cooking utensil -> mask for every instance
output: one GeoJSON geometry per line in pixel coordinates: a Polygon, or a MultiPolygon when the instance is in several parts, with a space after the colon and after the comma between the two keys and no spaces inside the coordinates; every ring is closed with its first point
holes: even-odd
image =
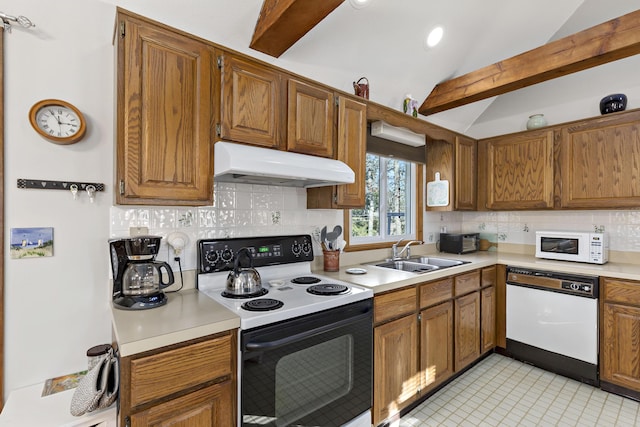
{"type": "Polygon", "coordinates": [[[327,227],[325,226],[321,229],[320,236],[320,241],[323,250],[328,250],[327,239],[327,227]]]}
{"type": "Polygon", "coordinates": [[[327,245],[328,245],[330,250],[336,250],[337,248],[337,240],[339,236],[340,236],[342,232],[342,228],[340,225],[336,225],[333,230],[334,231],[328,232],[326,234],[326,240],[328,241],[327,245]]]}
{"type": "Polygon", "coordinates": [[[253,260],[250,252],[248,248],[241,248],[236,254],[233,271],[230,272],[227,278],[226,285],[226,292],[235,295],[250,295],[258,292],[262,289],[260,273],[253,267],[253,260]],[[249,261],[249,267],[241,267],[240,262],[243,257],[247,258],[249,261]]]}
{"type": "Polygon", "coordinates": [[[440,180],[440,173],[436,171],[435,176],[435,181],[429,182],[427,184],[427,206],[449,206],[449,180],[440,180]]]}

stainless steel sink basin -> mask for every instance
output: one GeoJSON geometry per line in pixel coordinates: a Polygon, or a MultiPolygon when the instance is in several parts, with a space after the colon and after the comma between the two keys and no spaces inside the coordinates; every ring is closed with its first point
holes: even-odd
{"type": "Polygon", "coordinates": [[[436,270],[461,265],[469,263],[469,261],[465,261],[436,257],[431,257],[421,256],[419,257],[414,257],[404,260],[387,260],[383,262],[373,262],[368,264],[380,267],[417,273],[425,273],[436,270]]]}
{"type": "Polygon", "coordinates": [[[436,257],[420,257],[418,258],[411,258],[409,261],[422,263],[423,264],[433,265],[442,268],[450,267],[464,264],[469,263],[469,261],[465,261],[436,257]]]}
{"type": "Polygon", "coordinates": [[[429,265],[421,263],[409,261],[399,261],[392,261],[381,263],[373,264],[380,267],[388,268],[405,271],[417,273],[423,273],[434,270],[438,269],[438,267],[433,265],[429,265]]]}

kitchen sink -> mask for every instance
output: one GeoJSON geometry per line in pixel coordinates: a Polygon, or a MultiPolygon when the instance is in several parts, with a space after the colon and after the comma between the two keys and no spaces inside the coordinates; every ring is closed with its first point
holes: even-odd
{"type": "Polygon", "coordinates": [[[441,269],[466,264],[470,262],[444,258],[420,256],[422,257],[414,257],[404,260],[387,260],[383,262],[378,261],[370,263],[369,264],[380,267],[411,272],[419,274],[441,269]]]}
{"type": "Polygon", "coordinates": [[[433,265],[438,267],[443,268],[461,265],[469,263],[469,261],[463,261],[454,259],[450,259],[437,257],[426,257],[422,256],[424,257],[410,258],[410,262],[416,262],[424,264],[433,265]]]}
{"type": "Polygon", "coordinates": [[[418,273],[422,273],[438,269],[439,267],[433,265],[429,265],[417,262],[400,260],[398,261],[391,261],[380,263],[373,264],[380,267],[388,268],[405,271],[418,273]]]}

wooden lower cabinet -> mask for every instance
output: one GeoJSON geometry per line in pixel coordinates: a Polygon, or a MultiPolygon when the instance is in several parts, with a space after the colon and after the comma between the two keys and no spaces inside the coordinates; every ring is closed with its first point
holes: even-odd
{"type": "Polygon", "coordinates": [[[120,426],[203,426],[230,427],[236,425],[236,385],[237,331],[233,330],[195,340],[176,344],[159,349],[120,358],[121,377],[118,420],[120,426]]]}
{"type": "MultiPolygon", "coordinates": [[[[605,278],[601,278],[601,291],[602,309],[600,333],[600,377],[602,389],[609,389],[608,384],[629,390],[637,399],[640,393],[640,282],[636,281],[605,278]]],[[[622,390],[611,390],[618,392],[622,390]]]]}
{"type": "Polygon", "coordinates": [[[210,386],[176,399],[170,400],[130,416],[130,427],[153,427],[157,426],[196,427],[235,426],[235,413],[229,408],[235,408],[235,392],[232,381],[228,380],[221,383],[210,386]]]}
{"type": "Polygon", "coordinates": [[[374,328],[374,385],[373,424],[376,425],[396,414],[402,409],[415,400],[420,386],[420,379],[418,373],[418,323],[415,315],[409,315],[374,328]]]}
{"type": "Polygon", "coordinates": [[[492,350],[496,347],[496,297],[495,287],[491,286],[481,290],[481,354],[484,354],[492,350]]]}
{"type": "Polygon", "coordinates": [[[455,319],[454,318],[455,330],[455,368],[456,372],[464,368],[479,358],[480,354],[480,333],[481,329],[480,322],[480,292],[476,291],[467,295],[456,298],[454,305],[455,319]]]}
{"type": "Polygon", "coordinates": [[[373,426],[397,417],[401,410],[428,394],[495,347],[496,304],[495,299],[496,266],[463,273],[376,295],[374,299],[374,343],[373,426]]]}
{"type": "Polygon", "coordinates": [[[420,353],[421,393],[427,392],[434,388],[453,375],[454,371],[453,348],[453,327],[454,318],[453,301],[448,301],[438,305],[422,310],[420,314],[420,353]]]}

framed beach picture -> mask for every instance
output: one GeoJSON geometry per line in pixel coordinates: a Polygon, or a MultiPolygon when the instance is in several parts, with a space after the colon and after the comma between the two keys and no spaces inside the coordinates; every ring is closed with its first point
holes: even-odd
{"type": "Polygon", "coordinates": [[[10,240],[10,255],[12,259],[47,257],[53,256],[53,227],[34,227],[32,228],[12,228],[10,240]]]}

